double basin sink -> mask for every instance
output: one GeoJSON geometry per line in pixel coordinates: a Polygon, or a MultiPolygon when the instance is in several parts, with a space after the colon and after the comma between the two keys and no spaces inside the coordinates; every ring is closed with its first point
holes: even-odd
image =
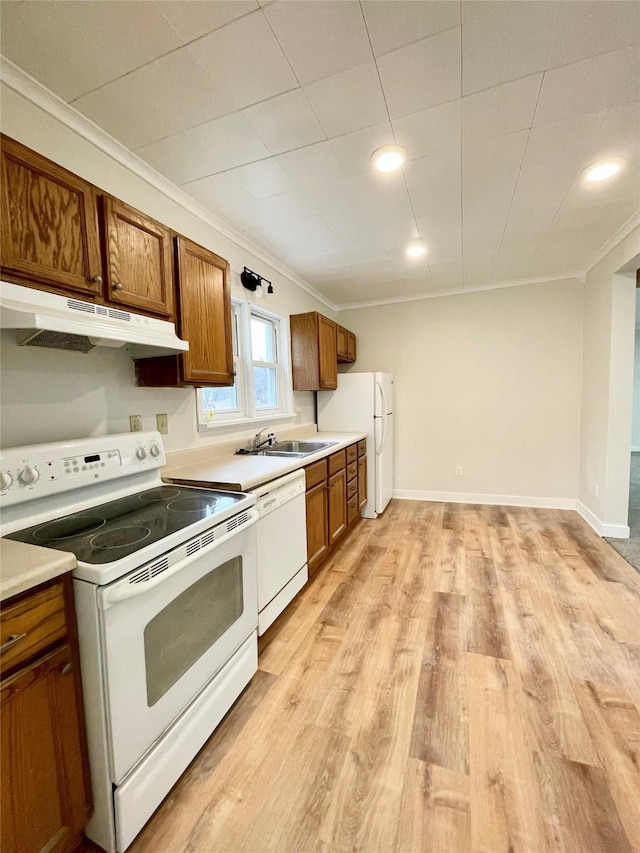
{"type": "Polygon", "coordinates": [[[264,447],[254,450],[241,449],[236,453],[258,456],[272,456],[277,457],[300,458],[316,453],[330,447],[334,446],[338,442],[308,441],[282,441],[271,447],[264,447]]]}

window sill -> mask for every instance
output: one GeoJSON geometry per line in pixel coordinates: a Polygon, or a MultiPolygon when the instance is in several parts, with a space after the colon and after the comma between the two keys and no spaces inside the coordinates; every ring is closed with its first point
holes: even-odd
{"type": "Polygon", "coordinates": [[[216,431],[236,431],[243,427],[251,427],[263,425],[267,426],[275,422],[295,421],[298,417],[298,413],[288,413],[262,416],[253,418],[243,418],[220,420],[206,424],[198,423],[198,432],[201,434],[210,434],[216,431]]]}

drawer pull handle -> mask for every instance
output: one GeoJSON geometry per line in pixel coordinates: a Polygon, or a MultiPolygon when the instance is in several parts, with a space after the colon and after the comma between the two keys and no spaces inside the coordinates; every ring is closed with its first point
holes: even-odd
{"type": "Polygon", "coordinates": [[[0,653],[4,653],[10,649],[27,636],[27,632],[19,635],[10,635],[9,639],[0,646],[0,653]]]}
{"type": "Polygon", "coordinates": [[[61,674],[64,675],[69,675],[73,670],[73,665],[70,661],[61,667],[61,674]]]}

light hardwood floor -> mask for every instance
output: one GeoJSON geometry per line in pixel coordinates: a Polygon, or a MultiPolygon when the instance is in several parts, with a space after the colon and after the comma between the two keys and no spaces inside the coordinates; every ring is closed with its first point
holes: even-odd
{"type": "Polygon", "coordinates": [[[640,849],[640,576],[573,512],[393,501],[381,519],[362,522],[266,637],[256,677],[131,848],[131,853],[327,853],[337,851],[476,853],[480,851],[621,853],[640,849]]]}

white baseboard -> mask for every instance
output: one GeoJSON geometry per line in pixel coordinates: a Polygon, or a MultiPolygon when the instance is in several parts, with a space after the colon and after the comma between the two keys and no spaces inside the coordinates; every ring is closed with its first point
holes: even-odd
{"type": "Polygon", "coordinates": [[[602,537],[628,539],[630,535],[629,525],[606,524],[599,519],[588,507],[578,500],[571,498],[559,498],[467,493],[454,493],[414,490],[394,490],[393,496],[398,499],[409,500],[474,504],[485,505],[515,506],[537,508],[569,510],[576,510],[586,522],[602,537]]]}
{"type": "Polygon", "coordinates": [[[581,516],[600,536],[613,538],[628,539],[630,536],[630,529],[628,525],[607,524],[603,522],[585,505],[577,499],[575,508],[581,516]]]}
{"type": "Polygon", "coordinates": [[[427,501],[493,505],[516,506],[539,508],[576,510],[576,499],[566,498],[534,497],[524,496],[464,493],[452,493],[431,491],[409,490],[394,490],[393,497],[401,499],[427,501]]]}

